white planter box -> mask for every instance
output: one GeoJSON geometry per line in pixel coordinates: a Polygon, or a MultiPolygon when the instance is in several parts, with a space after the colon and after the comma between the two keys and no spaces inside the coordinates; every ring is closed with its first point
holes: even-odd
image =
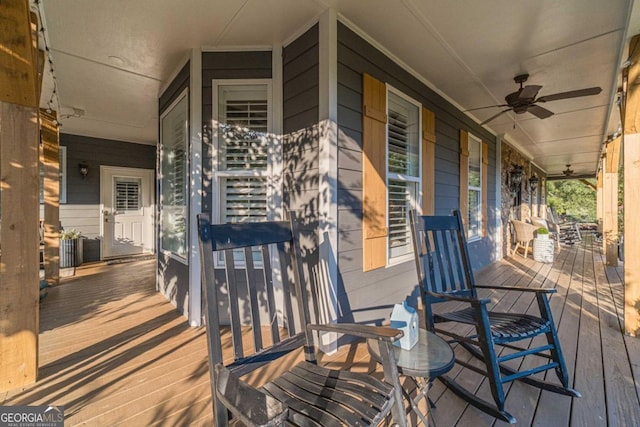
{"type": "Polygon", "coordinates": [[[552,263],[554,258],[554,244],[553,240],[548,239],[548,235],[546,239],[542,238],[535,238],[533,245],[533,256],[535,261],[543,262],[548,263],[552,263]]]}

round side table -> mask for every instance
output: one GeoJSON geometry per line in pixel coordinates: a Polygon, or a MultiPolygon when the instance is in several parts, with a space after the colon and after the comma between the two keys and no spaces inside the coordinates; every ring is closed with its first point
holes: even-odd
{"type": "MultiPolygon", "coordinates": [[[[411,399],[406,390],[402,390],[412,408],[420,418],[425,426],[429,426],[425,416],[418,408],[418,402],[423,398],[428,399],[427,395],[431,379],[444,374],[450,370],[455,365],[455,358],[454,353],[450,345],[440,337],[424,329],[420,329],[418,343],[408,351],[394,345],[394,352],[399,373],[409,377],[413,380],[417,388],[417,395],[415,399],[411,399]]],[[[368,350],[372,358],[378,362],[382,361],[377,340],[371,339],[366,341],[368,350]]]]}

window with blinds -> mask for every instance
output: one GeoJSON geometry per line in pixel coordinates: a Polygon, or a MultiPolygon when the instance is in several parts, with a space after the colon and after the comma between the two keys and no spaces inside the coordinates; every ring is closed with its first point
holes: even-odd
{"type": "Polygon", "coordinates": [[[469,159],[468,182],[468,238],[471,239],[481,237],[482,223],[482,177],[481,173],[482,159],[482,143],[478,138],[469,133],[468,143],[469,159]]]}
{"type": "MultiPolygon", "coordinates": [[[[188,175],[189,171],[188,160],[188,100],[186,93],[180,98],[161,115],[160,174],[160,239],[162,249],[175,256],[183,262],[186,262],[187,246],[188,214],[188,175]]],[[[115,206],[130,207],[135,206],[135,186],[130,183],[122,182],[120,200],[116,199],[115,206]]]]}
{"type": "Polygon", "coordinates": [[[412,253],[412,246],[408,215],[410,210],[416,208],[419,191],[420,179],[420,147],[419,143],[420,121],[420,104],[394,91],[388,90],[387,122],[387,180],[388,202],[388,254],[390,260],[412,253]]]}
{"type": "Polygon", "coordinates": [[[225,170],[242,170],[267,169],[267,99],[251,99],[249,100],[226,100],[224,107],[224,122],[220,124],[221,150],[221,168],[225,170]]]}
{"type": "Polygon", "coordinates": [[[409,212],[415,205],[417,183],[389,179],[388,184],[389,199],[388,203],[389,215],[389,257],[393,258],[411,253],[412,249],[411,234],[408,219],[409,212]]]}
{"type": "Polygon", "coordinates": [[[222,206],[222,223],[255,222],[266,221],[267,217],[267,187],[265,178],[240,177],[236,178],[228,177],[221,180],[225,196],[222,206]]]}
{"type": "Polygon", "coordinates": [[[114,206],[116,211],[127,213],[125,212],[139,211],[141,208],[141,187],[142,181],[138,178],[128,178],[116,177],[114,180],[114,187],[113,191],[114,197],[114,206]]]}
{"type": "Polygon", "coordinates": [[[390,93],[389,100],[388,123],[388,169],[390,173],[394,173],[412,176],[418,176],[418,154],[419,148],[417,134],[417,111],[414,106],[406,105],[406,101],[402,100],[390,93]]]}
{"type": "Polygon", "coordinates": [[[216,174],[218,178],[220,205],[220,223],[265,221],[268,216],[268,187],[267,182],[270,164],[269,153],[270,133],[270,83],[250,83],[238,84],[232,81],[213,85],[217,90],[217,146],[218,166],[216,174]]]}

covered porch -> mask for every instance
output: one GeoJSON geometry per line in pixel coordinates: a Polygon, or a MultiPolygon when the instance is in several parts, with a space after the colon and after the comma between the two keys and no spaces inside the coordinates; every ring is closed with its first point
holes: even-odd
{"type": "MultiPolygon", "coordinates": [[[[40,327],[40,377],[37,384],[3,394],[0,405],[65,405],[65,425],[211,425],[212,419],[205,328],[190,328],[170,303],[155,291],[154,260],[111,265],[100,263],[81,268],[75,278],[64,279],[63,285],[52,289],[41,310],[40,327]]],[[[563,247],[556,255],[553,264],[542,264],[515,254],[477,273],[477,283],[483,284],[555,287],[559,291],[550,300],[574,385],[584,395],[580,400],[544,392],[517,382],[509,389],[507,407],[521,425],[640,425],[640,342],[622,333],[624,305],[622,267],[607,267],[600,245],[587,235],[581,244],[563,247]]],[[[501,423],[468,405],[436,381],[429,395],[438,408],[432,411],[435,423],[440,426],[493,425],[501,423]]],[[[381,370],[369,359],[365,346],[359,343],[341,347],[337,353],[322,358],[321,363],[349,365],[358,370],[381,370]]],[[[529,297],[511,293],[501,299],[496,294],[493,301],[499,309],[536,310],[529,297]]],[[[479,395],[488,398],[487,384],[468,370],[461,374],[456,366],[451,374],[479,395]]],[[[457,357],[469,358],[462,350],[457,357]]]]}

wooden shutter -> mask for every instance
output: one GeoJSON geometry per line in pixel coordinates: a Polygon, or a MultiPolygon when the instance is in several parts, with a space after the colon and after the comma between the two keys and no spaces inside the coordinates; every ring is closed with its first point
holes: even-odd
{"type": "Polygon", "coordinates": [[[485,237],[487,236],[488,228],[488,168],[489,163],[488,146],[487,142],[482,142],[481,176],[482,194],[482,236],[485,237]]]}
{"type": "Polygon", "coordinates": [[[363,202],[363,270],[367,271],[386,266],[387,221],[386,178],[386,85],[365,73],[363,77],[363,202]]]}
{"type": "Polygon", "coordinates": [[[422,215],[435,215],[435,146],[436,142],[435,123],[435,113],[425,108],[422,108],[422,215]]]}
{"type": "Polygon", "coordinates": [[[469,165],[468,132],[464,130],[460,130],[460,189],[459,202],[462,219],[465,229],[466,234],[468,231],[468,222],[469,212],[468,201],[469,197],[468,192],[468,186],[469,178],[468,173],[469,165]]]}

